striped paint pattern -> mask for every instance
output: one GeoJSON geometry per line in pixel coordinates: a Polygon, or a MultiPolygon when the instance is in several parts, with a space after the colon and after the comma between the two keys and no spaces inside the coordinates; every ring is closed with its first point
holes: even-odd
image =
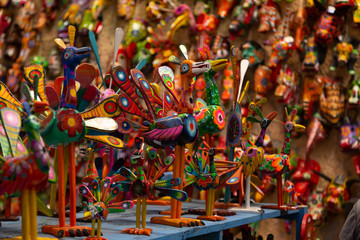
{"type": "Polygon", "coordinates": [[[91,109],[80,114],[84,119],[88,119],[98,117],[106,117],[113,118],[117,116],[121,113],[121,110],[117,104],[118,93],[113,95],[105,99],[91,109]]]}
{"type": "Polygon", "coordinates": [[[5,99],[13,104],[15,104],[17,106],[22,107],[22,104],[12,95],[10,91],[7,87],[3,82],[0,82],[0,98],[1,98],[5,99]]]}

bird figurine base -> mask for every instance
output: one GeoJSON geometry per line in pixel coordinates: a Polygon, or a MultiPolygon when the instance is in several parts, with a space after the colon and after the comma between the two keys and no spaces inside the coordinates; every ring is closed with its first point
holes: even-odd
{"type": "MultiPolygon", "coordinates": [[[[160,200],[147,200],[147,205],[156,205],[163,206],[167,206],[171,204],[171,201],[167,200],[163,200],[159,199],[160,200]]],[[[136,200],[133,200],[134,204],[136,204],[136,200]]]]}
{"type": "MultiPolygon", "coordinates": [[[[171,212],[169,211],[162,211],[158,214],[163,215],[169,215],[167,216],[171,215],[171,212]]],[[[186,213],[185,211],[181,211],[180,214],[182,215],[186,213]]]]}
{"type": "Polygon", "coordinates": [[[91,229],[90,227],[78,226],[67,226],[61,227],[58,225],[46,225],[42,227],[42,232],[45,233],[50,234],[54,236],[59,238],[66,237],[73,237],[90,236],[91,229]]]}
{"type": "Polygon", "coordinates": [[[124,233],[136,235],[145,235],[150,236],[152,231],[152,229],[148,228],[127,228],[123,230],[120,232],[124,233]]]}
{"type": "Polygon", "coordinates": [[[83,240],[108,240],[106,238],[100,237],[87,237],[83,240]]]}
{"type": "MultiPolygon", "coordinates": [[[[232,211],[226,210],[214,210],[213,213],[214,215],[221,216],[231,216],[236,215],[236,213],[232,211]]],[[[206,215],[206,209],[190,209],[186,212],[189,214],[199,215],[203,216],[206,215]]]]}
{"type": "Polygon", "coordinates": [[[264,205],[266,206],[261,206],[262,209],[276,209],[284,211],[295,210],[300,209],[300,206],[284,205],[280,206],[276,205],[264,205]]]}
{"type": "Polygon", "coordinates": [[[213,221],[221,221],[226,220],[226,218],[221,216],[215,215],[210,216],[202,215],[203,216],[199,216],[196,218],[200,220],[213,221]]]}
{"type": "Polygon", "coordinates": [[[215,208],[218,209],[228,209],[233,208],[240,207],[242,206],[238,203],[227,203],[219,202],[215,202],[215,208]]]}
{"type": "Polygon", "coordinates": [[[254,212],[262,214],[264,213],[264,210],[260,207],[253,207],[255,206],[251,207],[252,206],[248,207],[242,206],[244,207],[238,207],[230,208],[230,210],[238,212],[254,212]]]}
{"type": "Polygon", "coordinates": [[[7,217],[2,217],[0,218],[0,222],[16,221],[19,221],[19,217],[15,216],[11,216],[7,217]]]}
{"type": "Polygon", "coordinates": [[[171,226],[176,227],[192,227],[201,226],[205,225],[204,222],[199,219],[185,218],[170,218],[170,216],[161,216],[159,217],[152,217],[150,221],[152,223],[158,224],[171,226]]]}
{"type": "MultiPolygon", "coordinates": [[[[7,240],[22,240],[23,239],[22,236],[16,236],[18,237],[8,238],[4,238],[7,240]]],[[[41,237],[37,237],[37,240],[54,240],[54,238],[41,237]]]]}

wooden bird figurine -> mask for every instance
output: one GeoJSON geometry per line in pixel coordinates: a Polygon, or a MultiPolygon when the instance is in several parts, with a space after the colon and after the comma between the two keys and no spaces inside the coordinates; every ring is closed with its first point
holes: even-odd
{"type": "MultiPolygon", "coordinates": [[[[42,125],[41,133],[46,144],[50,146],[58,146],[56,159],[59,173],[58,181],[59,213],[59,225],[49,225],[43,226],[42,231],[58,237],[68,236],[72,237],[79,236],[89,236],[90,227],[76,226],[76,202],[75,161],[75,143],[84,139],[99,142],[115,148],[122,148],[124,145],[117,131],[118,125],[112,118],[120,115],[121,111],[116,103],[117,95],[113,95],[103,100],[89,109],[88,107],[94,100],[99,91],[95,86],[91,84],[96,74],[95,68],[88,64],[83,64],[79,65],[82,60],[89,56],[91,50],[89,47],[79,48],[74,47],[75,29],[73,26],[69,26],[69,38],[71,46],[67,47],[61,39],[54,40],[63,50],[62,56],[64,67],[64,77],[60,77],[56,79],[53,86],[47,85],[45,88],[44,99],[49,99],[49,103],[52,108],[45,118],[42,125]],[[65,175],[63,175],[65,163],[69,163],[70,206],[70,225],[65,225],[65,175]],[[75,81],[80,83],[79,91],[76,91],[75,81]],[[65,148],[69,150],[69,154],[65,156],[65,148]]],[[[26,77],[30,82],[32,78],[32,70],[39,71],[39,65],[32,65],[27,70],[29,74],[26,77]]],[[[55,206],[55,196],[56,191],[52,191],[51,200],[51,206],[55,206]]],[[[45,81],[43,76],[43,87],[45,81]]]]}
{"type": "Polygon", "coordinates": [[[278,202],[277,206],[262,206],[262,208],[272,208],[288,210],[286,209],[292,208],[285,205],[284,206],[283,195],[282,178],[282,174],[288,172],[291,168],[290,162],[291,144],[291,135],[294,131],[301,132],[305,131],[306,128],[304,126],[295,123],[295,119],[297,111],[296,109],[291,110],[291,115],[289,115],[285,107],[286,118],[287,119],[286,123],[280,122],[284,127],[285,133],[285,137],[283,146],[280,154],[276,154],[266,155],[262,164],[259,168],[263,173],[276,173],[277,182],[278,202]]]}
{"type": "MultiPolygon", "coordinates": [[[[92,218],[92,225],[90,237],[84,239],[91,240],[104,240],[106,239],[101,237],[101,222],[106,219],[110,208],[118,208],[122,210],[129,209],[134,205],[132,201],[112,202],[115,197],[120,193],[120,186],[112,186],[113,178],[108,176],[104,178],[100,178],[98,172],[96,177],[87,175],[83,180],[83,184],[79,187],[79,191],[82,196],[88,200],[83,202],[83,204],[87,211],[84,214],[85,218],[92,218]],[[95,224],[97,220],[97,237],[95,237],[95,224]]],[[[104,169],[100,169],[101,172],[104,169]]]]}
{"type": "MultiPolygon", "coordinates": [[[[130,160],[135,171],[135,173],[125,167],[121,167],[119,171],[120,175],[126,178],[126,180],[114,183],[120,186],[120,191],[130,191],[131,196],[137,199],[136,204],[136,228],[128,228],[121,231],[129,234],[144,235],[150,235],[153,229],[146,228],[146,209],[147,199],[154,200],[158,198],[158,192],[163,195],[173,198],[180,201],[184,201],[188,198],[186,192],[170,188],[181,184],[181,178],[161,179],[163,174],[170,166],[174,160],[174,156],[169,156],[164,163],[158,162],[147,169],[147,173],[144,172],[143,166],[145,161],[143,152],[144,150],[144,143],[141,143],[139,149],[132,155],[130,160]],[[164,168],[154,168],[155,164],[157,166],[164,166],[164,168]]],[[[153,152],[148,155],[157,155],[157,153],[153,152]]],[[[149,151],[153,151],[156,149],[152,149],[149,151]]]]}
{"type": "MultiPolygon", "coordinates": [[[[54,171],[49,165],[50,156],[39,132],[40,126],[40,120],[31,112],[41,112],[47,110],[47,104],[37,101],[20,103],[15,98],[11,97],[12,103],[1,97],[1,101],[5,101],[10,108],[5,107],[0,110],[1,124],[2,131],[8,140],[8,147],[5,148],[5,144],[2,138],[1,142],[2,150],[5,157],[1,157],[0,162],[0,195],[5,194],[9,196],[18,192],[21,192],[22,226],[22,238],[25,239],[37,240],[37,201],[36,192],[44,189],[48,181],[54,182],[56,177],[54,171]],[[24,126],[28,138],[27,142],[28,148],[24,144],[19,138],[19,133],[22,125],[24,126]],[[21,116],[25,119],[22,121],[21,116]],[[9,149],[10,155],[7,154],[9,149]]],[[[28,86],[25,84],[22,88],[28,91],[26,95],[30,93],[28,86]]],[[[2,93],[6,91],[5,85],[0,86],[4,90],[2,93]]]]}
{"type": "MultiPolygon", "coordinates": [[[[197,152],[196,150],[194,155],[188,152],[186,155],[186,162],[185,169],[187,176],[184,180],[184,186],[192,185],[200,191],[205,190],[213,189],[214,190],[223,185],[234,173],[238,168],[237,163],[228,161],[220,160],[215,160],[215,154],[222,152],[222,149],[217,149],[213,147],[210,147],[208,143],[203,139],[204,148],[199,148],[197,152]]],[[[198,214],[202,215],[197,218],[201,220],[218,221],[227,219],[217,214],[218,211],[214,212],[214,196],[212,196],[210,191],[206,202],[206,211],[202,211],[201,209],[190,209],[187,213],[194,214],[198,214]]],[[[235,215],[235,213],[231,212],[226,213],[222,212],[222,215],[235,215]]]]}

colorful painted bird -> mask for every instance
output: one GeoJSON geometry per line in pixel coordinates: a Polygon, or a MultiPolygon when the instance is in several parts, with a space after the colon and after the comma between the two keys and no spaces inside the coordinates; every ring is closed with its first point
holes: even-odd
{"type": "MultiPolygon", "coordinates": [[[[35,112],[41,112],[47,110],[47,104],[38,101],[26,102],[22,104],[15,99],[13,103],[1,98],[1,101],[5,101],[9,106],[13,105],[12,109],[5,107],[0,110],[1,124],[1,144],[3,155],[6,158],[1,157],[0,162],[0,195],[6,194],[10,196],[19,192],[21,193],[22,233],[22,238],[36,240],[37,238],[37,201],[36,192],[45,189],[48,181],[54,182],[56,179],[54,171],[49,165],[50,156],[39,132],[40,124],[39,118],[32,113],[35,112]],[[27,148],[24,144],[20,139],[19,135],[22,124],[27,134],[27,148]],[[4,134],[8,141],[8,147],[3,140],[4,134]],[[14,110],[14,105],[17,110],[14,110]],[[20,117],[23,116],[23,121],[20,117]]],[[[22,86],[22,92],[28,91],[25,95],[31,94],[26,84],[22,86]]],[[[36,78],[35,82],[39,81],[36,78]]],[[[5,88],[5,85],[0,86],[5,88]]]]}
{"type": "Polygon", "coordinates": [[[263,162],[259,168],[260,171],[266,174],[276,173],[277,180],[277,184],[278,202],[277,206],[263,206],[263,208],[274,208],[287,209],[288,207],[284,204],[283,195],[282,178],[282,174],[288,172],[291,168],[290,162],[291,144],[291,135],[294,131],[298,132],[302,132],[306,129],[304,126],[295,123],[295,119],[297,111],[295,108],[291,111],[290,117],[285,107],[286,119],[286,123],[280,122],[284,127],[285,133],[285,137],[283,146],[280,154],[273,154],[265,156],[263,162]]]}
{"type": "Polygon", "coordinates": [[[151,200],[155,200],[159,198],[158,192],[164,196],[170,196],[170,197],[180,201],[184,201],[188,198],[186,192],[175,189],[171,189],[171,187],[178,186],[182,183],[180,178],[161,178],[163,174],[171,165],[174,160],[175,160],[173,155],[168,156],[165,160],[165,162],[161,162],[160,159],[156,157],[157,154],[156,149],[152,148],[148,150],[149,159],[151,158],[154,165],[148,165],[147,173],[146,174],[143,168],[145,160],[144,147],[145,147],[143,142],[139,144],[139,148],[131,157],[132,166],[135,170],[135,173],[129,169],[121,167],[119,171],[120,175],[126,178],[127,180],[113,183],[119,186],[120,191],[130,191],[131,196],[137,199],[136,218],[136,228],[128,228],[121,231],[129,234],[144,235],[150,235],[153,229],[146,228],[146,209],[147,199],[151,200]],[[163,166],[163,168],[158,168],[155,166],[163,166]],[[141,221],[141,227],[139,226],[141,221]],[[157,158],[156,161],[153,160],[157,158]],[[140,215],[142,216],[140,220],[140,215]]]}

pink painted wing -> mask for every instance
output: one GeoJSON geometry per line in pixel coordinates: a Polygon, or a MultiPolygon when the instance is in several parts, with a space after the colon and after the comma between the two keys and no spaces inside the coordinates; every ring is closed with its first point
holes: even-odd
{"type": "Polygon", "coordinates": [[[177,117],[171,117],[173,118],[168,118],[160,119],[160,120],[156,122],[155,129],[152,130],[143,134],[143,136],[147,138],[152,140],[165,141],[172,141],[174,140],[182,133],[183,129],[183,124],[181,119],[177,117]]]}

